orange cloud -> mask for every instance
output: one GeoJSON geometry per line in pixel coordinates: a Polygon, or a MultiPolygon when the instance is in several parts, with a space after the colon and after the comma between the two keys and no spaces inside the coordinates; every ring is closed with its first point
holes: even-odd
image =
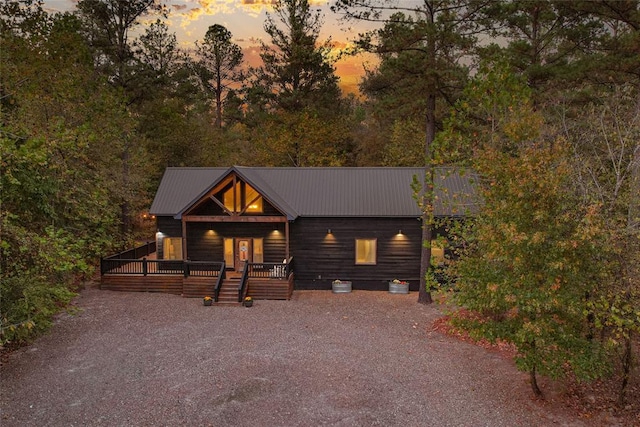
{"type": "MultiPolygon", "coordinates": [[[[181,25],[183,28],[189,25],[190,23],[199,19],[203,16],[211,16],[219,14],[230,14],[240,12],[248,14],[249,16],[256,17],[264,10],[270,10],[276,2],[276,0],[197,0],[197,6],[185,11],[180,14],[182,20],[181,25]]],[[[324,5],[328,4],[326,0],[310,0],[310,5],[324,5]]],[[[173,5],[176,10],[182,10],[187,9],[187,5],[183,5],[179,6],[173,5]]]]}
{"type": "MultiPolygon", "coordinates": [[[[379,62],[375,55],[366,53],[362,53],[357,55],[344,55],[335,63],[336,75],[340,78],[339,85],[345,94],[350,93],[359,95],[359,85],[364,73],[365,67],[372,68],[379,62]]],[[[243,47],[243,52],[244,56],[243,63],[243,68],[258,67],[262,65],[262,61],[260,55],[260,46],[255,38],[252,43],[243,47]]],[[[352,47],[351,43],[345,42],[335,42],[336,49],[347,49],[352,47]]]]}
{"type": "MultiPolygon", "coordinates": [[[[277,3],[277,0],[241,0],[240,2],[242,6],[257,7],[265,7],[270,8],[277,3]]],[[[327,0],[310,0],[309,3],[311,5],[323,5],[327,4],[327,0]]]]}
{"type": "Polygon", "coordinates": [[[276,0],[241,0],[240,2],[242,6],[247,7],[245,6],[252,7],[270,7],[276,3],[276,0]]]}
{"type": "Polygon", "coordinates": [[[221,14],[230,14],[236,11],[236,4],[237,0],[197,0],[197,7],[189,8],[185,3],[184,7],[176,7],[176,10],[182,11],[178,13],[180,21],[180,28],[186,28],[193,22],[197,21],[202,17],[211,16],[221,14]]]}

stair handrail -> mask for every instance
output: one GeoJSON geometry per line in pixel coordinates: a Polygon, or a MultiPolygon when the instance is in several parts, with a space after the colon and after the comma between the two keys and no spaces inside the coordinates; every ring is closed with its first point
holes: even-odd
{"type": "Polygon", "coordinates": [[[288,279],[289,277],[293,272],[293,256],[292,256],[287,260],[285,274],[285,278],[288,279]]]}
{"type": "Polygon", "coordinates": [[[244,267],[243,272],[238,289],[238,302],[241,304],[245,296],[247,289],[247,284],[249,272],[250,264],[249,262],[246,262],[244,267]]]}
{"type": "Polygon", "coordinates": [[[223,261],[221,265],[221,268],[219,272],[215,287],[214,288],[214,302],[218,302],[220,290],[223,282],[226,277],[226,268],[225,261],[223,261]]]}

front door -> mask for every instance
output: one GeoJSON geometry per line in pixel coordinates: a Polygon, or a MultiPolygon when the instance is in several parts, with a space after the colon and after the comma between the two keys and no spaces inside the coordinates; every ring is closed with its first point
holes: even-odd
{"type": "Polygon", "coordinates": [[[246,238],[240,238],[236,240],[236,261],[235,263],[236,271],[243,271],[246,262],[251,262],[252,258],[252,239],[246,238]]]}

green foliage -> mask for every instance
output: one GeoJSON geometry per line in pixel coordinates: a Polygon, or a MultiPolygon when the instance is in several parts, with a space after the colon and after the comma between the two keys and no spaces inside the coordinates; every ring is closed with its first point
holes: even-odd
{"type": "Polygon", "coordinates": [[[118,87],[122,88],[131,101],[135,101],[144,96],[144,81],[145,75],[138,72],[138,66],[132,43],[129,39],[129,33],[139,24],[142,17],[161,10],[159,3],[155,0],[131,0],[127,1],[115,0],[82,0],[77,3],[78,15],[83,23],[83,31],[86,39],[89,43],[97,66],[102,73],[118,87]]]}
{"type": "Polygon", "coordinates": [[[69,288],[79,276],[90,274],[92,269],[83,259],[85,246],[69,234],[61,230],[46,229],[44,235],[39,235],[28,229],[17,224],[14,216],[4,213],[1,218],[2,242],[0,249],[1,268],[3,278],[0,284],[0,345],[23,342],[44,331],[51,325],[51,317],[69,303],[74,294],[69,288]]]}
{"type": "Polygon", "coordinates": [[[499,47],[495,44],[485,48],[485,54],[491,55],[497,50],[501,50],[506,56],[510,65],[516,73],[524,76],[530,88],[534,90],[533,96],[537,104],[547,104],[545,97],[569,85],[574,85],[584,78],[584,69],[576,59],[584,55],[591,55],[595,44],[603,31],[603,24],[578,10],[577,4],[590,2],[546,1],[530,0],[511,0],[509,1],[493,2],[483,10],[483,18],[494,27],[495,37],[502,37],[507,41],[499,47]]]}
{"type": "Polygon", "coordinates": [[[306,111],[298,113],[282,113],[278,115],[271,115],[253,135],[255,156],[252,160],[261,165],[309,167],[314,166],[341,166],[348,165],[351,140],[348,127],[348,122],[342,118],[337,117],[329,121],[306,111]]]}
{"type": "Polygon", "coordinates": [[[384,151],[384,166],[419,166],[424,165],[425,159],[424,140],[425,142],[424,123],[410,119],[398,120],[394,123],[391,138],[384,151]]]}
{"type": "Polygon", "coordinates": [[[451,36],[450,32],[456,31],[444,24],[430,24],[426,11],[415,18],[399,13],[393,14],[382,28],[359,42],[363,48],[378,54],[380,61],[379,67],[367,71],[360,85],[360,91],[367,96],[370,113],[386,129],[391,129],[398,120],[409,120],[422,123],[428,107],[426,96],[416,96],[416,94],[427,94],[435,90],[439,91],[436,117],[441,118],[446,114],[452,100],[456,99],[466,80],[468,70],[453,58],[460,58],[462,50],[473,44],[473,39],[462,36],[457,43],[446,44],[443,40],[451,36]],[[430,50],[429,41],[436,39],[434,49],[430,50]],[[439,34],[431,38],[434,32],[439,34]]]}
{"type": "Polygon", "coordinates": [[[601,256],[601,250],[595,243],[603,231],[589,206],[584,204],[573,190],[570,146],[562,138],[545,142],[543,120],[534,111],[528,99],[529,92],[522,81],[510,75],[505,66],[498,64],[483,70],[471,84],[459,109],[438,141],[439,151],[446,156],[446,148],[472,156],[470,164],[482,179],[478,183],[483,199],[482,210],[467,233],[460,258],[453,266],[453,273],[457,279],[454,301],[475,314],[467,317],[460,311],[456,321],[476,337],[513,343],[519,351],[515,361],[520,369],[530,372],[534,391],[539,392],[535,379],[537,373],[559,378],[573,372],[579,378],[589,380],[605,374],[610,366],[604,356],[606,347],[593,339],[593,330],[589,329],[590,307],[603,279],[602,265],[592,262],[601,256]]]}
{"type": "Polygon", "coordinates": [[[206,91],[212,95],[216,109],[216,127],[221,128],[223,123],[223,105],[226,94],[229,90],[229,85],[242,80],[242,75],[239,70],[243,57],[241,47],[231,41],[231,32],[221,25],[216,24],[209,27],[203,41],[197,45],[198,61],[194,65],[195,72],[206,91]]]}
{"type": "Polygon", "coordinates": [[[532,114],[533,108],[530,98],[532,93],[523,77],[513,73],[503,57],[494,60],[481,62],[476,75],[469,83],[463,92],[463,96],[457,103],[451,116],[444,121],[444,130],[439,133],[434,145],[434,157],[438,163],[450,164],[454,163],[471,165],[476,153],[488,147],[507,153],[516,153],[520,145],[538,139],[544,121],[540,114],[532,114]]]}
{"type": "Polygon", "coordinates": [[[23,341],[47,328],[51,315],[67,304],[78,281],[90,276],[99,257],[119,244],[119,206],[126,197],[136,197],[120,176],[123,135],[132,128],[132,122],[117,91],[95,75],[91,55],[78,32],[79,24],[77,18],[67,14],[50,17],[40,9],[19,9],[27,17],[15,23],[4,25],[0,45],[1,85],[3,93],[0,126],[0,156],[2,160],[0,217],[1,221],[0,269],[2,276],[0,310],[2,342],[23,341]],[[32,20],[40,21],[41,25],[31,25],[32,20]]]}
{"type": "Polygon", "coordinates": [[[75,294],[64,286],[54,285],[38,278],[27,276],[5,278],[0,285],[0,292],[2,296],[0,303],[0,345],[5,345],[11,343],[24,343],[36,335],[46,331],[52,324],[52,317],[68,304],[75,294]]]}
{"type": "Polygon", "coordinates": [[[570,170],[566,161],[567,153],[562,141],[557,141],[551,149],[538,144],[519,148],[516,156],[487,148],[476,165],[484,180],[482,188],[484,207],[475,224],[469,248],[455,267],[458,284],[455,302],[479,314],[477,318],[461,320],[462,324],[476,335],[493,341],[500,339],[514,344],[519,352],[516,361],[520,369],[557,377],[570,371],[587,380],[603,373],[603,369],[592,369],[602,365],[596,343],[586,336],[587,295],[593,293],[596,285],[593,280],[595,274],[591,259],[597,255],[597,249],[585,231],[580,218],[586,214],[565,191],[570,170]]]}
{"type": "Polygon", "coordinates": [[[263,43],[261,49],[262,67],[253,70],[254,78],[249,99],[251,111],[259,111],[263,109],[293,113],[305,110],[313,111],[325,117],[338,115],[341,111],[341,94],[332,61],[329,55],[330,50],[329,41],[323,44],[319,43],[319,35],[322,24],[322,16],[312,10],[308,0],[279,0],[274,3],[273,14],[268,15],[264,28],[271,39],[271,44],[263,43]]]}
{"type": "Polygon", "coordinates": [[[622,364],[621,377],[620,404],[624,399],[625,390],[635,360],[632,342],[640,333],[640,111],[637,104],[638,90],[629,84],[608,90],[593,91],[598,95],[598,101],[587,104],[567,133],[574,151],[575,188],[590,208],[591,215],[590,222],[594,238],[601,245],[597,260],[602,279],[596,292],[590,298],[589,314],[592,318],[593,328],[598,329],[620,355],[622,364]]]}

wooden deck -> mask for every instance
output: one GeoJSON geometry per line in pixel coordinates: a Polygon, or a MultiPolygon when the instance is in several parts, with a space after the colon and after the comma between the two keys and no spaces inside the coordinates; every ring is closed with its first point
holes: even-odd
{"type": "Polygon", "coordinates": [[[125,274],[110,274],[101,276],[100,288],[104,290],[135,292],[156,292],[167,293],[177,295],[182,295],[184,286],[183,283],[184,277],[181,275],[149,275],[125,274]]]}
{"type": "Polygon", "coordinates": [[[292,274],[288,280],[282,279],[262,279],[258,278],[254,279],[250,278],[248,282],[248,291],[247,295],[255,299],[289,300],[291,297],[294,285],[293,276],[292,274]]]}
{"type": "MultiPolygon", "coordinates": [[[[104,290],[134,292],[156,292],[174,294],[189,298],[200,298],[213,295],[217,278],[207,277],[198,277],[190,276],[186,278],[182,275],[152,275],[124,274],[108,274],[101,277],[100,288],[104,290]]],[[[282,279],[248,278],[247,295],[257,300],[265,299],[290,300],[295,282],[292,274],[288,280],[282,279]]]]}
{"type": "Polygon", "coordinates": [[[133,292],[154,292],[167,293],[192,298],[201,298],[205,296],[214,296],[216,292],[216,285],[220,282],[218,302],[239,303],[245,295],[257,299],[290,299],[294,288],[293,257],[285,263],[248,263],[242,272],[228,271],[224,262],[193,261],[185,260],[156,260],[155,243],[148,244],[101,260],[101,276],[100,289],[107,290],[133,292]],[[246,276],[246,282],[241,280],[246,276]],[[239,285],[245,283],[244,288],[239,285]]]}

